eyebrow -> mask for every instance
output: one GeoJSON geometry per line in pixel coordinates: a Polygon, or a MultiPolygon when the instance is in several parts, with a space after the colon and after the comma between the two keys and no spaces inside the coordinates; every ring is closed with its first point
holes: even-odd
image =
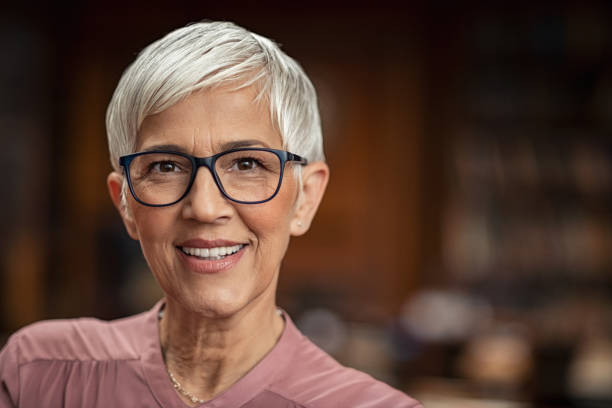
{"type": "Polygon", "coordinates": [[[268,148],[270,146],[260,140],[256,140],[241,140],[228,142],[221,145],[221,151],[229,150],[238,148],[249,147],[260,146],[268,148]]]}
{"type": "MultiPolygon", "coordinates": [[[[250,140],[241,140],[226,142],[220,146],[220,152],[240,148],[260,146],[264,147],[269,148],[270,146],[264,142],[259,140],[252,139],[250,140]]],[[[174,151],[182,153],[187,153],[186,149],[181,146],[173,144],[165,144],[161,145],[156,145],[148,147],[142,150],[144,152],[167,151],[174,151]]]]}
{"type": "Polygon", "coordinates": [[[164,145],[156,145],[143,149],[142,152],[146,152],[167,151],[174,151],[184,153],[186,153],[185,149],[182,147],[178,145],[170,144],[166,144],[164,145]]]}

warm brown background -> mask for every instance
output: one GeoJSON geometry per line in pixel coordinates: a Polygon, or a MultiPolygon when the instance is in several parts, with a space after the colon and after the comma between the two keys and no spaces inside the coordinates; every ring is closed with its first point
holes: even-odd
{"type": "MultiPolygon", "coordinates": [[[[21,84],[5,79],[25,99],[34,99],[38,111],[26,100],[17,114],[29,117],[18,126],[30,125],[24,144],[28,171],[22,187],[27,198],[19,198],[21,222],[9,222],[16,231],[8,241],[9,269],[23,271],[9,278],[10,285],[20,291],[8,290],[7,305],[10,309],[19,304],[18,313],[6,316],[6,327],[14,328],[45,316],[93,314],[112,316],[123,311],[113,298],[117,292],[105,281],[103,293],[99,285],[109,274],[108,265],[116,266],[123,261],[105,234],[127,239],[106,193],[105,177],[109,170],[104,125],[105,108],[121,73],[143,46],[174,28],[203,18],[231,20],[279,41],[286,52],[300,60],[320,91],[328,159],[333,172],[330,188],[310,235],[294,242],[287,258],[281,294],[288,297],[297,287],[321,285],[366,304],[377,304],[371,311],[376,317],[394,312],[415,285],[423,258],[420,232],[422,228],[424,123],[423,110],[424,90],[423,27],[419,17],[403,10],[329,9],[291,7],[263,9],[255,5],[167,7],[108,7],[101,5],[81,5],[60,12],[6,15],[13,25],[14,46],[30,50],[16,62],[25,65],[12,73],[21,84]],[[36,58],[33,66],[25,59],[36,58]]],[[[5,218],[14,221],[15,212],[5,218]]]]}
{"type": "MultiPolygon", "coordinates": [[[[474,3],[452,6],[438,1],[400,7],[379,2],[374,5],[292,5],[279,2],[84,2],[54,6],[14,6],[0,13],[0,116],[2,191],[0,254],[0,335],[39,319],[90,315],[109,319],[141,311],[159,296],[135,243],[128,238],[106,192],[105,177],[110,170],[104,125],[105,108],[121,73],[141,48],[173,29],[204,18],[230,20],[278,41],[286,52],[301,63],[319,91],[327,158],[333,172],[329,188],[311,231],[291,244],[280,282],[279,303],[297,318],[314,308],[325,308],[346,323],[358,351],[338,355],[343,361],[359,365],[413,393],[507,399],[542,406],[584,406],[585,397],[571,394],[572,358],[591,343],[610,344],[612,270],[612,158],[609,132],[612,128],[611,7],[605,2],[558,2],[496,6],[474,3]],[[439,339],[422,339],[401,325],[406,303],[432,289],[486,302],[494,318],[484,331],[517,333],[531,351],[528,375],[515,368],[516,379],[483,378],[460,365],[472,358],[470,346],[479,333],[439,339]],[[385,365],[362,356],[394,343],[385,365]]],[[[586,399],[608,402],[611,394],[586,399]]]]}

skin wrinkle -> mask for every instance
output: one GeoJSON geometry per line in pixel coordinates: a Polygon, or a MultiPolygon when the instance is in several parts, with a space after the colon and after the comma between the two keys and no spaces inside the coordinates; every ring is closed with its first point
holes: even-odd
{"type": "MultiPolygon", "coordinates": [[[[162,330],[162,346],[164,350],[164,357],[173,361],[173,375],[191,379],[180,384],[206,384],[206,388],[196,394],[201,398],[205,396],[207,400],[225,390],[241,377],[232,382],[220,374],[229,368],[246,363],[242,358],[234,354],[226,354],[227,349],[248,348],[262,339],[256,338],[260,335],[256,332],[249,333],[245,336],[232,336],[232,328],[222,325],[212,330],[197,333],[196,338],[191,339],[181,335],[171,338],[171,333],[183,333],[187,330],[180,329],[170,329],[162,330]],[[197,372],[190,370],[193,360],[210,366],[208,370],[197,372]],[[206,348],[201,349],[193,348],[192,343],[205,344],[206,348]],[[167,348],[170,343],[174,343],[172,349],[167,348]]],[[[270,333],[272,337],[270,341],[275,344],[282,331],[282,325],[277,334],[270,333]]],[[[263,357],[256,359],[247,359],[248,363],[245,365],[255,366],[263,357]]],[[[278,317],[276,313],[272,316],[274,320],[278,317]]],[[[274,325],[274,321],[268,324],[274,325]]]]}
{"type": "MultiPolygon", "coordinates": [[[[324,163],[316,162],[304,167],[304,183],[297,182],[293,171],[286,171],[279,193],[272,201],[256,205],[236,204],[222,196],[209,171],[199,171],[189,194],[174,206],[156,208],[140,205],[128,194],[127,203],[129,211],[121,212],[127,229],[132,237],[139,240],[149,266],[166,295],[166,308],[160,326],[160,338],[167,366],[184,388],[200,398],[209,399],[228,388],[259,362],[276,343],[283,328],[283,322],[276,312],[275,295],[280,267],[291,235],[301,235],[306,231],[321,199],[328,178],[328,169],[324,163]],[[241,260],[229,270],[218,273],[202,275],[194,272],[184,265],[176,246],[191,238],[223,239],[246,245],[241,260]],[[304,224],[298,227],[298,220],[304,224]]],[[[201,91],[163,112],[145,119],[138,140],[140,150],[162,145],[185,146],[188,153],[202,158],[218,152],[229,143],[250,143],[254,140],[273,148],[282,148],[282,141],[265,108],[252,102],[256,89],[250,88],[230,92],[220,88],[213,91],[201,91]]],[[[116,206],[120,209],[122,176],[112,172],[109,176],[109,188],[116,206]]]]}
{"type": "MultiPolygon", "coordinates": [[[[176,285],[162,282],[168,278],[157,276],[168,297],[168,319],[162,322],[162,331],[179,333],[183,341],[174,345],[169,342],[164,344],[168,366],[173,367],[185,387],[206,391],[200,398],[207,397],[225,389],[244,374],[237,375],[235,371],[244,372],[255,364],[275,343],[282,329],[282,322],[278,322],[278,316],[267,319],[273,330],[267,330],[256,338],[248,338],[253,331],[244,332],[241,328],[247,316],[275,316],[274,295],[279,265],[275,264],[263,268],[255,267],[252,283],[260,292],[250,301],[236,299],[235,291],[224,289],[212,295],[217,297],[215,304],[210,305],[210,294],[196,293],[195,303],[205,306],[204,313],[212,317],[215,321],[207,323],[205,328],[198,330],[192,329],[201,325],[201,319],[188,313],[182,299],[190,290],[190,283],[185,280],[176,285]],[[246,317],[225,319],[221,318],[237,312],[225,310],[228,306],[239,310],[246,317]],[[193,360],[207,366],[206,370],[191,370],[193,360]],[[261,294],[270,293],[270,302],[261,302],[261,294]],[[181,318],[173,319],[169,317],[179,309],[181,318]],[[249,352],[251,348],[260,350],[254,353],[249,352]],[[274,278],[266,277],[271,271],[274,278]],[[246,304],[236,305],[237,300],[246,304]],[[198,382],[207,386],[197,386],[198,382]],[[207,345],[198,347],[193,345],[207,345]]],[[[197,175],[191,192],[180,205],[181,218],[187,221],[190,228],[202,228],[202,223],[218,230],[234,221],[236,233],[219,232],[215,233],[205,232],[209,239],[229,238],[238,242],[249,243],[245,250],[253,252],[254,259],[275,259],[280,255],[273,252],[280,247],[247,225],[237,213],[263,213],[254,206],[235,206],[221,196],[209,172],[201,171],[197,175]]],[[[212,115],[207,115],[207,128],[195,127],[190,132],[191,154],[202,156],[214,154],[216,148],[237,126],[237,119],[223,109],[219,112],[213,109],[212,115]]],[[[158,116],[162,123],[153,122],[153,129],[169,121],[182,127],[188,118],[183,117],[182,107],[158,116]]],[[[153,259],[152,271],[166,270],[168,263],[175,263],[167,258],[159,259],[156,253],[148,253],[144,256],[149,260],[153,259]]],[[[143,128],[142,148],[156,141],[156,135],[147,135],[149,121],[145,121],[143,128]]],[[[188,115],[193,109],[207,111],[208,106],[202,106],[197,98],[192,106],[183,104],[188,115]]],[[[205,277],[215,285],[226,277],[213,275],[205,277]]],[[[237,108],[241,116],[246,114],[230,99],[227,110],[231,111],[237,108]]],[[[173,254],[174,246],[164,242],[165,254],[173,254]]],[[[280,146],[280,135],[268,132],[269,137],[280,146]]],[[[171,128],[172,135],[165,133],[165,137],[174,140],[182,136],[174,134],[175,129],[171,128]]],[[[289,240],[280,246],[283,255],[289,240]]],[[[269,222],[266,217],[262,214],[259,219],[269,222]]],[[[282,203],[282,198],[278,201],[270,205],[282,203]]],[[[142,251],[149,252],[145,244],[142,251]]],[[[167,340],[177,337],[168,335],[167,340]]]]}

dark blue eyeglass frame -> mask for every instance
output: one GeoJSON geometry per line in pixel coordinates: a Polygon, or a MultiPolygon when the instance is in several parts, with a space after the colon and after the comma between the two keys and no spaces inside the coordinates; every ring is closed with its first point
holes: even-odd
{"type": "Polygon", "coordinates": [[[200,167],[206,167],[210,171],[217,186],[224,197],[233,202],[241,204],[257,204],[264,203],[273,199],[277,194],[280,189],[283,178],[285,165],[287,162],[294,161],[301,165],[308,165],[308,160],[298,155],[282,150],[266,148],[235,148],[207,157],[197,157],[181,152],[169,150],[156,150],[140,152],[119,157],[119,164],[123,167],[128,183],[129,188],[132,195],[136,201],[143,205],[153,207],[164,207],[174,205],[188,195],[192,187],[198,171],[200,167]],[[245,201],[237,200],[228,195],[223,186],[215,169],[215,164],[218,158],[224,155],[242,151],[264,151],[274,153],[279,159],[281,164],[278,184],[273,194],[268,199],[257,201],[245,201]],[[185,193],[176,200],[167,204],[152,204],[142,201],[136,194],[133,187],[129,169],[131,163],[137,156],[160,153],[172,154],[181,156],[191,161],[192,165],[192,173],[188,184],[185,193]]]}

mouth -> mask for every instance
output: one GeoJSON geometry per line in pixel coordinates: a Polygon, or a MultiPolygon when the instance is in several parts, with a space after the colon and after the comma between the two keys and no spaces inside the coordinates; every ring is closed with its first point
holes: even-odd
{"type": "Polygon", "coordinates": [[[202,260],[212,261],[221,260],[227,257],[235,254],[241,250],[247,245],[244,244],[238,244],[231,246],[220,246],[208,248],[204,248],[181,246],[178,247],[185,255],[196,258],[202,260]]]}

